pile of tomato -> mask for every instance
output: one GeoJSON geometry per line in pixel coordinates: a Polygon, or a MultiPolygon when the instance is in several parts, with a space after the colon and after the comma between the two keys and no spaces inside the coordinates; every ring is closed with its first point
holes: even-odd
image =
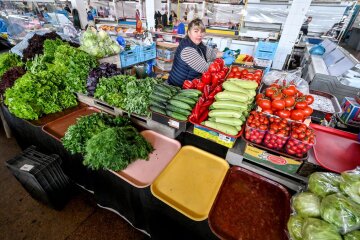
{"type": "Polygon", "coordinates": [[[290,126],[287,120],[275,117],[271,117],[269,118],[270,124],[269,129],[266,134],[263,144],[267,147],[273,149],[278,150],[282,149],[288,139],[290,132],[290,126]]]}
{"type": "Polygon", "coordinates": [[[265,135],[266,131],[268,128],[269,120],[267,116],[261,113],[254,111],[252,111],[249,116],[246,123],[245,138],[250,141],[259,144],[261,143],[265,135]]]}
{"type": "Polygon", "coordinates": [[[232,67],[229,74],[227,78],[235,78],[247,80],[251,80],[256,81],[259,85],[260,83],[263,75],[263,71],[259,69],[256,70],[250,73],[248,69],[244,69],[240,67],[236,66],[232,66],[232,67]]]}
{"type": "Polygon", "coordinates": [[[315,135],[313,130],[305,125],[306,124],[297,123],[293,122],[291,126],[291,133],[290,138],[287,143],[285,147],[287,153],[293,155],[300,157],[302,157],[315,143],[315,135]]]}
{"type": "Polygon", "coordinates": [[[277,84],[272,84],[270,87],[266,88],[265,92],[261,93],[256,96],[256,101],[257,105],[261,107],[262,111],[263,112],[281,117],[282,118],[289,119],[297,121],[303,121],[312,114],[313,110],[310,106],[314,100],[313,96],[309,95],[304,95],[293,85],[282,87],[277,84]]]}
{"type": "Polygon", "coordinates": [[[229,70],[229,68],[224,65],[224,60],[219,58],[214,60],[214,62],[210,64],[207,72],[203,73],[200,79],[186,80],[184,82],[182,88],[185,89],[197,89],[203,92],[205,88],[210,88],[210,93],[214,89],[219,85],[225,81],[225,78],[229,70]],[[205,87],[208,86],[210,87],[205,87]]]}

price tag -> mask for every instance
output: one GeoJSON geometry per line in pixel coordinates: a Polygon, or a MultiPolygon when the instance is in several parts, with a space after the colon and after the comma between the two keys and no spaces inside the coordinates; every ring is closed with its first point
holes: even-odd
{"type": "Polygon", "coordinates": [[[231,138],[225,135],[221,134],[219,134],[219,139],[225,142],[231,142],[231,138]]]}
{"type": "Polygon", "coordinates": [[[168,123],[170,127],[172,127],[178,129],[179,129],[179,127],[180,123],[176,121],[170,119],[168,123]]]}
{"type": "Polygon", "coordinates": [[[34,166],[33,165],[25,164],[19,169],[21,170],[29,172],[34,166]]]}

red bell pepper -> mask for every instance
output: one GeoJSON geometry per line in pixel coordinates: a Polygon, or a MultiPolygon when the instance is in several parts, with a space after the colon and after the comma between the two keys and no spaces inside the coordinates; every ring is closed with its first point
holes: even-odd
{"type": "Polygon", "coordinates": [[[223,70],[221,70],[218,74],[220,77],[220,79],[225,79],[227,73],[223,70]]]}
{"type": "Polygon", "coordinates": [[[198,83],[196,88],[200,91],[203,92],[205,85],[203,82],[200,82],[198,83]]]}
{"type": "Polygon", "coordinates": [[[182,87],[184,89],[190,89],[194,88],[194,86],[193,82],[189,80],[185,80],[182,87]]]}
{"type": "Polygon", "coordinates": [[[217,73],[220,69],[220,68],[219,64],[218,64],[214,62],[210,64],[209,67],[208,72],[213,73],[217,73]]]}
{"type": "Polygon", "coordinates": [[[197,88],[198,83],[199,85],[200,80],[198,79],[193,79],[192,81],[194,89],[195,88],[197,88]]]}
{"type": "Polygon", "coordinates": [[[207,109],[205,109],[205,111],[201,113],[200,117],[199,115],[198,123],[200,124],[208,118],[209,110],[207,109]]]}
{"type": "Polygon", "coordinates": [[[212,80],[211,84],[213,87],[217,86],[220,79],[220,78],[219,74],[215,73],[213,73],[212,76],[212,80]]]}
{"type": "Polygon", "coordinates": [[[224,66],[223,71],[225,71],[227,74],[229,70],[229,67],[225,67],[224,66]]]}
{"type": "Polygon", "coordinates": [[[210,84],[211,82],[211,74],[209,72],[205,72],[205,74],[204,72],[201,78],[201,81],[205,84],[210,84]]]}
{"type": "Polygon", "coordinates": [[[206,107],[207,109],[214,101],[213,97],[212,99],[210,98],[204,102],[202,106],[202,107],[206,107]]]}
{"type": "Polygon", "coordinates": [[[218,58],[214,60],[214,63],[217,63],[219,65],[220,69],[219,70],[223,69],[224,65],[224,60],[220,58],[218,58]]]}
{"type": "Polygon", "coordinates": [[[203,93],[205,94],[203,95],[205,99],[207,99],[209,94],[210,94],[210,85],[205,85],[203,93]]]}

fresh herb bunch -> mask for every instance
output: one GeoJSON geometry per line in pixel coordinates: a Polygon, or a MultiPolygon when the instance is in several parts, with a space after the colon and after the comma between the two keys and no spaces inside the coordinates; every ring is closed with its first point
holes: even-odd
{"type": "Polygon", "coordinates": [[[117,68],[118,67],[114,64],[106,63],[101,63],[99,66],[91,70],[88,76],[86,85],[87,91],[89,96],[93,96],[99,80],[101,78],[106,77],[106,78],[118,75],[121,75],[121,70],[117,68]]]}
{"type": "Polygon", "coordinates": [[[0,77],[8,70],[13,67],[18,66],[22,66],[23,64],[19,56],[15,54],[11,53],[4,53],[0,55],[0,77]]]}
{"type": "Polygon", "coordinates": [[[113,106],[118,107],[130,113],[134,113],[139,115],[148,116],[149,114],[148,108],[149,106],[149,97],[153,90],[155,84],[159,82],[159,80],[151,78],[141,79],[137,79],[132,76],[120,75],[122,76],[116,76],[109,78],[101,78],[97,87],[94,95],[95,97],[108,103],[113,106]]]}
{"type": "Polygon", "coordinates": [[[19,66],[15,66],[17,67],[13,67],[8,70],[2,75],[0,85],[0,95],[3,95],[5,91],[7,88],[11,88],[14,85],[15,81],[16,80],[25,74],[25,72],[26,72],[24,68],[19,66]]]}
{"type": "Polygon", "coordinates": [[[151,144],[146,141],[133,126],[126,126],[124,127],[116,127],[107,129],[92,137],[86,144],[86,153],[83,164],[93,169],[110,169],[116,171],[124,170],[129,164],[138,159],[148,160],[149,154],[154,150],[151,144]]]}
{"type": "Polygon", "coordinates": [[[119,127],[128,125],[130,122],[128,118],[120,117],[112,117],[106,114],[98,113],[94,113],[88,116],[84,116],[78,119],[75,125],[70,126],[62,139],[62,142],[65,148],[73,154],[80,153],[85,154],[86,143],[90,138],[99,133],[105,130],[110,127],[119,127]]]}

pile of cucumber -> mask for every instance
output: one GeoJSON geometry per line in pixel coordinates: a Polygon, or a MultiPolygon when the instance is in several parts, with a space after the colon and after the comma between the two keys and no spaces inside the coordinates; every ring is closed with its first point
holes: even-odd
{"type": "Polygon", "coordinates": [[[253,101],[256,94],[256,89],[259,85],[254,81],[243,80],[237,79],[229,79],[223,83],[223,87],[224,91],[219,93],[215,97],[216,101],[210,106],[211,111],[209,113],[209,119],[201,124],[233,136],[237,135],[246,119],[253,105],[253,101]]]}
{"type": "Polygon", "coordinates": [[[157,84],[154,88],[153,92],[150,96],[150,109],[151,111],[163,114],[175,119],[183,121],[186,121],[192,110],[202,93],[198,90],[194,89],[185,89],[183,90],[178,87],[173,86],[165,84],[157,84]]]}

